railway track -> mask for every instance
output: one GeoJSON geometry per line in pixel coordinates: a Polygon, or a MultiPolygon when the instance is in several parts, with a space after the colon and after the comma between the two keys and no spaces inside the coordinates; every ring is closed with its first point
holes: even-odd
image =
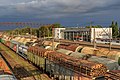
{"type": "MultiPolygon", "coordinates": [[[[72,44],[78,44],[84,46],[88,46],[93,47],[93,43],[87,42],[81,42],[75,41],[75,42],[67,40],[56,40],[54,41],[63,43],[67,44],[65,43],[72,44]]],[[[99,47],[110,49],[109,48],[109,44],[102,44],[96,43],[96,47],[100,48],[99,47]]],[[[111,49],[117,50],[120,51],[120,46],[116,45],[111,45],[111,49]]]]}
{"type": "Polygon", "coordinates": [[[31,64],[30,63],[19,56],[13,51],[1,43],[0,44],[0,52],[1,54],[7,62],[8,64],[9,62],[9,67],[10,65],[13,72],[17,78],[19,80],[51,80],[46,74],[42,73],[41,72],[40,70],[31,64]]]}
{"type": "Polygon", "coordinates": [[[105,78],[108,80],[120,80],[120,75],[114,72],[107,72],[105,78]]]}

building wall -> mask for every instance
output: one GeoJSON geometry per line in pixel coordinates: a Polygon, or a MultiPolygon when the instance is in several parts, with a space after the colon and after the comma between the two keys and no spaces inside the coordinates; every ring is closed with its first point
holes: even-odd
{"type": "Polygon", "coordinates": [[[71,40],[84,41],[90,41],[90,29],[88,28],[69,28],[65,30],[64,33],[64,39],[71,40]]]}
{"type": "Polygon", "coordinates": [[[54,31],[54,38],[57,39],[64,39],[64,32],[65,28],[55,28],[54,31]]]}
{"type": "Polygon", "coordinates": [[[94,38],[95,35],[95,40],[100,39],[110,39],[110,36],[112,40],[112,28],[91,28],[91,42],[93,42],[94,38]]]}
{"type": "Polygon", "coordinates": [[[79,40],[77,41],[81,40],[85,41],[89,41],[93,42],[94,38],[95,35],[95,40],[99,39],[97,38],[102,39],[110,39],[110,36],[112,40],[112,28],[65,28],[67,29],[63,28],[55,28],[55,38],[58,39],[74,40],[79,40]]]}

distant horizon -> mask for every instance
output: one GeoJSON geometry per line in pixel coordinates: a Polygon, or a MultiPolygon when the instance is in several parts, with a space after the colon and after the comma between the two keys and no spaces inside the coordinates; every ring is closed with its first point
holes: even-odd
{"type": "MultiPolygon", "coordinates": [[[[71,21],[71,23],[67,23],[63,22],[59,23],[61,22],[51,22],[50,20],[50,23],[47,19],[46,23],[44,22],[42,22],[38,20],[34,21],[36,20],[31,21],[33,20],[28,20],[24,21],[26,20],[21,21],[23,20],[18,21],[17,19],[17,21],[11,20],[13,21],[6,20],[8,21],[1,21],[0,19],[0,22],[32,22],[44,24],[51,24],[58,23],[65,27],[83,27],[90,26],[91,22],[90,21],[88,22],[84,22],[83,20],[82,24],[80,21],[80,23],[76,22],[78,23],[74,22],[71,21]]],[[[103,23],[97,22],[92,21],[92,25],[95,26],[96,25],[100,25],[104,27],[109,27],[111,25],[112,21],[117,22],[118,22],[118,28],[119,26],[119,22],[115,20],[113,20],[109,22],[104,23],[106,22],[103,23]]],[[[0,25],[0,30],[7,30],[12,29],[19,28],[19,27],[15,26],[17,27],[14,26],[13,28],[10,27],[12,26],[7,26],[7,28],[5,28],[5,27],[0,25]]],[[[29,27],[33,27],[34,28],[33,26],[29,26],[29,27]]],[[[20,27],[20,29],[21,28],[23,27],[20,27]]],[[[26,27],[25,25],[24,27],[26,27]]],[[[35,26],[35,28],[36,28],[36,27],[35,26]]]]}
{"type": "MultiPolygon", "coordinates": [[[[12,26],[12,25],[9,25],[9,26],[2,26],[2,25],[0,25],[0,31],[3,31],[3,30],[12,30],[12,29],[16,29],[16,28],[23,28],[28,26],[28,27],[32,27],[32,28],[39,28],[34,26],[28,26],[27,24],[26,26],[12,26]]],[[[73,25],[70,25],[70,24],[69,25],[64,25],[60,23],[62,27],[63,26],[63,27],[86,27],[86,26],[90,26],[90,22],[89,23],[86,23],[86,25],[82,25],[82,24],[73,24],[73,25]]],[[[92,23],[92,26],[96,26],[96,25],[99,25],[103,27],[109,27],[111,25],[112,22],[108,26],[105,26],[106,25],[94,24],[94,23],[92,23]]],[[[54,24],[54,23],[47,23],[47,24],[54,24]]],[[[40,23],[40,22],[37,21],[35,23],[40,23]]],[[[13,23],[17,21],[12,21],[13,23]]],[[[55,23],[59,23],[59,22],[55,22],[55,23]]],[[[10,22],[9,20],[8,22],[10,22]]],[[[45,25],[45,23],[43,23],[45,25]]],[[[31,22],[31,21],[28,21],[31,22]]],[[[117,22],[115,21],[115,22],[117,22]]],[[[0,21],[1,22],[1,21],[0,21]]],[[[5,22],[5,21],[4,22],[5,22]]],[[[19,21],[20,22],[20,21],[19,21]]],[[[22,21],[21,21],[22,22],[22,21]]],[[[26,22],[27,22],[27,21],[26,22]]],[[[42,23],[41,23],[42,24],[42,23]]],[[[118,25],[119,25],[119,24],[118,25]]],[[[40,27],[40,26],[39,26],[40,27]]],[[[118,27],[119,27],[119,26],[118,27]]]]}

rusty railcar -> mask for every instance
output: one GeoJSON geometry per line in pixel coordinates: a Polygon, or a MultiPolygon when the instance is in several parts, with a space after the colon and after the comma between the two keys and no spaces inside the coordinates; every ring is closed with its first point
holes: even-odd
{"type": "Polygon", "coordinates": [[[52,75],[56,75],[55,76],[57,75],[62,76],[60,75],[65,75],[67,79],[68,78],[75,77],[75,74],[79,75],[78,76],[79,78],[81,74],[82,77],[89,77],[89,79],[92,78],[100,76],[102,76],[106,73],[107,69],[103,64],[93,62],[85,60],[79,59],[73,58],[75,57],[68,56],[64,54],[54,51],[48,50],[35,46],[34,47],[30,47],[28,50],[29,53],[28,54],[29,57],[28,57],[30,61],[39,66],[46,72],[52,75]],[[71,72],[67,74],[63,72],[66,71],[71,72]]]}

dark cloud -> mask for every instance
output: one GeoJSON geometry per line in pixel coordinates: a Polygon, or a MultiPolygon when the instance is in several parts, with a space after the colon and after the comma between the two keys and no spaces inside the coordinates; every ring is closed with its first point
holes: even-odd
{"type": "Polygon", "coordinates": [[[115,1],[111,0],[59,0],[61,1],[57,0],[18,0],[20,1],[16,0],[2,0],[0,1],[2,5],[1,7],[0,5],[0,10],[2,10],[2,14],[1,12],[0,16],[4,14],[5,15],[13,15],[13,17],[16,16],[23,16],[38,17],[36,18],[41,17],[61,17],[68,16],[73,14],[77,14],[78,13],[82,15],[86,14],[91,13],[107,10],[114,9],[119,9],[118,6],[119,8],[120,1],[118,0],[113,0],[115,1]],[[11,4],[6,4],[9,3],[11,4]]]}
{"type": "Polygon", "coordinates": [[[3,18],[20,18],[25,19],[25,20],[29,18],[33,19],[37,19],[45,21],[44,19],[48,19],[50,20],[55,19],[52,21],[58,21],[63,22],[65,21],[57,20],[59,19],[57,18],[61,19],[66,20],[65,18],[69,18],[67,19],[71,21],[66,21],[65,22],[70,23],[74,22],[75,24],[74,19],[77,23],[82,20],[79,19],[87,20],[87,17],[93,17],[93,16],[99,19],[100,18],[103,16],[105,16],[109,15],[108,19],[110,16],[111,18],[111,19],[115,16],[119,16],[118,14],[120,11],[120,0],[0,0],[0,17],[3,18]],[[115,11],[117,11],[116,15],[115,12],[115,11]],[[82,18],[85,17],[85,19],[82,18]]]}

